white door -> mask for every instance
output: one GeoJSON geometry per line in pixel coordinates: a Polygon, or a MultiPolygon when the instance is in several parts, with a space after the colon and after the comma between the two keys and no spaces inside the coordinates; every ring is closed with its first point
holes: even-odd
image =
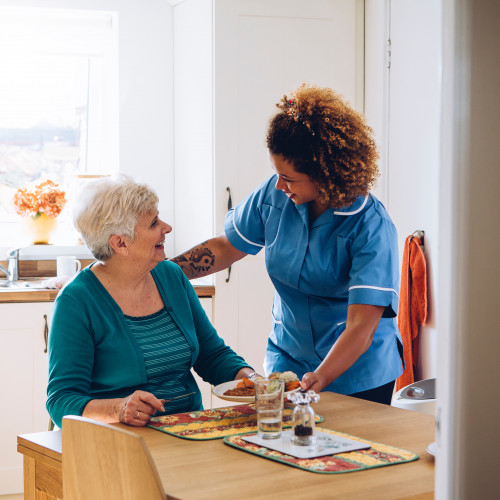
{"type": "MultiPolygon", "coordinates": [[[[334,88],[346,97],[356,109],[363,111],[364,13],[362,0],[270,0],[266,1],[244,0],[214,0],[213,47],[214,99],[215,233],[222,234],[230,187],[233,205],[239,202],[272,173],[265,144],[267,123],[281,97],[304,82],[334,88]]],[[[215,324],[220,334],[261,373],[267,338],[271,328],[271,311],[273,288],[265,270],[264,255],[262,250],[257,256],[245,258],[233,266],[229,281],[227,272],[218,273],[216,277],[215,324]]]]}

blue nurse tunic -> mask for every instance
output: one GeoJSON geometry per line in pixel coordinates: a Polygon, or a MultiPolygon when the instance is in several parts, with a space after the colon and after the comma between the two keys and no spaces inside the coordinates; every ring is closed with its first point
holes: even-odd
{"type": "Polygon", "coordinates": [[[227,214],[225,222],[225,233],[232,245],[243,252],[254,255],[264,248],[267,271],[275,287],[272,313],[273,328],[268,340],[265,364],[265,372],[292,370],[302,379],[303,374],[315,370],[344,330],[349,304],[368,304],[386,307],[370,347],[352,366],[324,389],[343,394],[351,394],[381,386],[394,380],[402,373],[402,343],[395,319],[398,307],[399,268],[396,230],[383,205],[372,195],[358,198],[351,206],[341,209],[329,209],[309,224],[308,203],[296,206],[282,191],[275,189],[276,175],[275,174],[227,214]]]}

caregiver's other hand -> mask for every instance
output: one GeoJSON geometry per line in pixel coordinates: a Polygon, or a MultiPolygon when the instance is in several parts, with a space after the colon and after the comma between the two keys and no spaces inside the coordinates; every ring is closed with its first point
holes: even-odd
{"type": "Polygon", "coordinates": [[[320,373],[314,372],[309,372],[304,375],[302,379],[301,384],[302,389],[307,390],[312,390],[318,393],[322,391],[329,383],[325,376],[320,373]]]}
{"type": "Polygon", "coordinates": [[[151,393],[144,391],[137,390],[132,394],[122,400],[119,410],[119,421],[126,424],[134,426],[145,426],[153,415],[158,411],[165,411],[162,402],[151,393]]]}

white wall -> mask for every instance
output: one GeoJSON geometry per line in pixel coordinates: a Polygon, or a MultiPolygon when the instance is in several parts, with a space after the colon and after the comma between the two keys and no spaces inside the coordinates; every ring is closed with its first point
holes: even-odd
{"type": "MultiPolygon", "coordinates": [[[[174,212],[173,160],[173,91],[172,70],[173,60],[172,7],[165,0],[0,0],[0,6],[52,8],[106,11],[118,12],[119,46],[119,155],[120,171],[133,175],[137,179],[148,183],[156,189],[160,197],[160,214],[167,221],[173,222],[174,212]]],[[[173,253],[173,238],[167,238],[167,253],[173,253]]]]}

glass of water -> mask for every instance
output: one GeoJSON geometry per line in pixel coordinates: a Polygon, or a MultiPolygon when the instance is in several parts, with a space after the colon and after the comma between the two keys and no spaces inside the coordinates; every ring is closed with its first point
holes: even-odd
{"type": "Polygon", "coordinates": [[[257,414],[258,436],[263,439],[278,439],[281,437],[282,425],[283,401],[284,389],[285,385],[283,380],[262,378],[255,380],[255,401],[257,414]]]}

